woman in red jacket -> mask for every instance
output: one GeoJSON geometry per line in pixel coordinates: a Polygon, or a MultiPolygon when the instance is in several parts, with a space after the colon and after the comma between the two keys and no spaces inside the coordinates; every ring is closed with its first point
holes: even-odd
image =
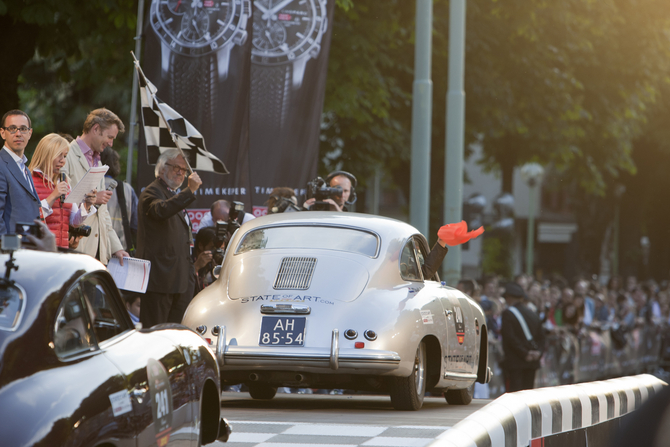
{"type": "Polygon", "coordinates": [[[70,225],[77,227],[83,225],[86,218],[96,212],[96,208],[91,206],[95,201],[95,192],[89,193],[81,206],[64,202],[63,198],[68,195],[71,189],[68,180],[65,175],[61,176],[60,171],[65,164],[65,160],[69,149],[68,143],[66,139],[55,133],[50,133],[40,140],[33,155],[29,168],[32,174],[35,187],[41,202],[41,211],[45,221],[51,231],[55,234],[57,245],[65,248],[69,247],[69,236],[68,231],[70,225]]]}

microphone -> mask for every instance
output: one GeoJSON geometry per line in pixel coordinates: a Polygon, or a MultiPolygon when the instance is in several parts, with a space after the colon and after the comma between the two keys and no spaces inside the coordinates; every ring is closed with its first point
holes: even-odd
{"type": "MultiPolygon", "coordinates": [[[[65,178],[65,173],[61,172],[59,175],[61,183],[62,181],[63,183],[66,179],[65,178]]],[[[66,194],[62,194],[60,197],[61,207],[65,201],[66,196],[64,195],[66,194]]]]}
{"type": "MultiPolygon", "coordinates": [[[[118,184],[116,180],[112,179],[111,178],[109,185],[107,186],[106,191],[110,191],[114,190],[117,186],[118,184]]],[[[100,204],[96,204],[94,205],[98,210],[101,205],[102,204],[100,204]]]]}

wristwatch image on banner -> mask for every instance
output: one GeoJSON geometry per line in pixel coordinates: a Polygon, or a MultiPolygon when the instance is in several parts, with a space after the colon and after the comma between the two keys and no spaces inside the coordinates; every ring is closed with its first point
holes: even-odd
{"type": "Polygon", "coordinates": [[[188,119],[209,129],[212,117],[216,116],[215,110],[219,98],[217,93],[222,83],[228,77],[231,51],[234,47],[244,45],[247,39],[247,24],[251,14],[251,0],[152,0],[150,11],[150,23],[161,42],[161,77],[169,82],[171,105],[188,119]]]}
{"type": "Polygon", "coordinates": [[[321,40],[328,27],[327,0],[254,0],[253,5],[254,12],[253,21],[251,108],[252,120],[261,120],[272,129],[279,129],[283,126],[293,93],[302,86],[307,62],[311,59],[317,58],[321,49],[321,40]]]}

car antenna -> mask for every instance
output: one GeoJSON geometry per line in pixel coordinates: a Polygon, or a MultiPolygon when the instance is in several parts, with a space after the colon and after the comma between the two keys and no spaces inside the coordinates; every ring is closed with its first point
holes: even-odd
{"type": "Polygon", "coordinates": [[[18,270],[19,266],[14,262],[15,260],[13,257],[14,251],[20,247],[21,240],[21,236],[13,234],[4,234],[1,238],[1,247],[3,252],[9,252],[9,259],[5,262],[6,270],[4,278],[0,278],[0,284],[5,285],[13,285],[14,281],[9,279],[12,270],[18,270]]]}

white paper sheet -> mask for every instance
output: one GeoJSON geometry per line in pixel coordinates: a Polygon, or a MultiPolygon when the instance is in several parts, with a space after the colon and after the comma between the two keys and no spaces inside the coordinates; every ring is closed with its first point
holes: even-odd
{"type": "Polygon", "coordinates": [[[108,263],[107,268],[114,280],[118,288],[121,289],[136,292],[145,293],[148,285],[151,264],[150,261],[137,258],[123,257],[124,266],[120,265],[118,258],[112,257],[108,263]]]}
{"type": "Polygon", "coordinates": [[[73,187],[71,192],[66,198],[65,203],[71,203],[80,204],[85,198],[86,194],[97,188],[100,184],[102,179],[108,170],[110,168],[106,165],[103,166],[91,167],[78,183],[73,187]]]}

